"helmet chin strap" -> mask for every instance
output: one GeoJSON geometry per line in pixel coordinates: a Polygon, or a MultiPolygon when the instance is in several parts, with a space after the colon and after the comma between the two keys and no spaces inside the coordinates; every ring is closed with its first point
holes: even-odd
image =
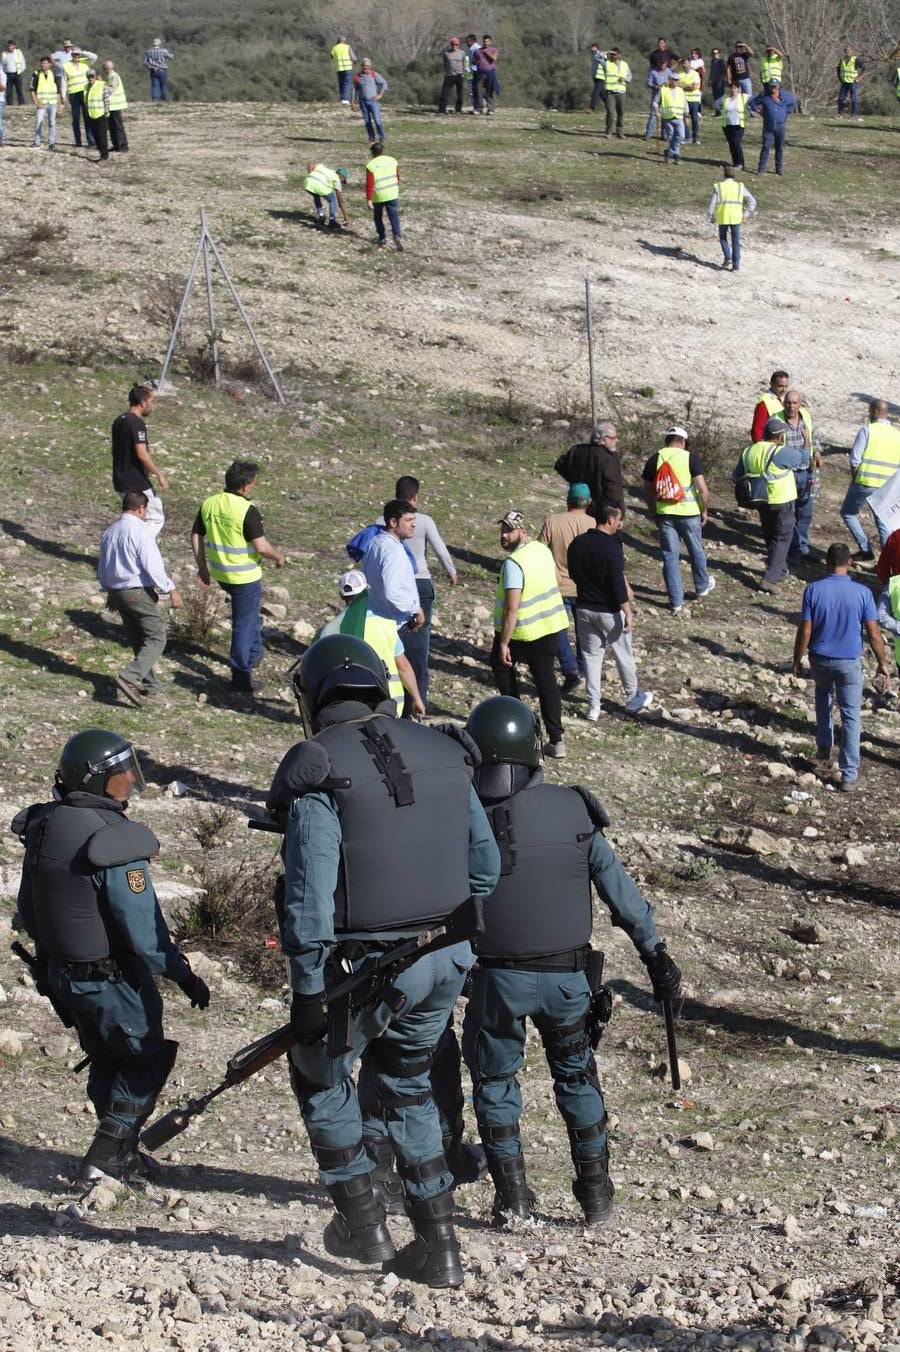
{"type": "Polygon", "coordinates": [[[481,800],[500,801],[507,798],[520,791],[528,782],[533,772],[531,767],[518,763],[505,763],[501,764],[483,764],[476,769],[474,775],[474,783],[478,796],[481,800]]]}

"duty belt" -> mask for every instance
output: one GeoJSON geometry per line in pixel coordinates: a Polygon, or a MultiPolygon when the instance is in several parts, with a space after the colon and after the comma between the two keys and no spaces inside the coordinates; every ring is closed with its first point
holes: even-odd
{"type": "Polygon", "coordinates": [[[509,958],[501,958],[479,957],[479,966],[486,969],[564,972],[578,972],[586,969],[590,948],[586,947],[544,956],[509,958]]]}
{"type": "Polygon", "coordinates": [[[69,977],[78,980],[119,980],[122,974],[117,962],[112,957],[91,962],[63,964],[63,969],[69,977]]]}

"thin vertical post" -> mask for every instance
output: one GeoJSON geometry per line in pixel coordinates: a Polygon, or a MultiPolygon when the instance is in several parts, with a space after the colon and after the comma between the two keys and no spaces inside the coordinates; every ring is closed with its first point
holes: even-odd
{"type": "Polygon", "coordinates": [[[592,430],[596,423],[596,401],[593,344],[592,307],[591,286],[590,280],[585,278],[585,297],[587,328],[591,411],[591,420],[592,430]]]}
{"type": "Polygon", "coordinates": [[[205,209],[201,207],[200,215],[201,219],[201,231],[207,299],[210,350],[212,355],[214,375],[214,385],[218,386],[220,382],[220,371],[219,350],[214,297],[212,283],[212,273],[210,257],[210,238],[206,223],[205,209]]]}

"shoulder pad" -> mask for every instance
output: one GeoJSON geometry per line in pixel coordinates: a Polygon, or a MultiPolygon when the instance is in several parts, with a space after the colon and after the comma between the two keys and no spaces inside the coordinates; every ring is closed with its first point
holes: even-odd
{"type": "Polygon", "coordinates": [[[21,842],[25,843],[26,832],[32,820],[41,812],[45,812],[55,805],[51,803],[36,803],[18,812],[13,819],[10,825],[11,832],[18,837],[21,842]]]}
{"type": "Polygon", "coordinates": [[[432,729],[456,741],[462,748],[473,769],[477,769],[482,764],[482,757],[479,747],[463,725],[449,721],[431,724],[432,729]]]}
{"type": "Polygon", "coordinates": [[[276,772],[266,802],[267,810],[272,811],[287,808],[293,799],[323,786],[328,779],[332,768],[330,758],[324,744],[314,738],[298,743],[287,752],[276,772]]]}
{"type": "Polygon", "coordinates": [[[159,851],[159,842],[153,833],[143,824],[123,819],[99,829],[86,844],[88,861],[98,868],[107,868],[131,863],[137,860],[148,860],[159,851]]]}
{"type": "Polygon", "coordinates": [[[584,802],[591,820],[599,829],[603,830],[610,825],[611,819],[600,801],[592,791],[580,785],[572,785],[571,788],[581,797],[584,802]]]}

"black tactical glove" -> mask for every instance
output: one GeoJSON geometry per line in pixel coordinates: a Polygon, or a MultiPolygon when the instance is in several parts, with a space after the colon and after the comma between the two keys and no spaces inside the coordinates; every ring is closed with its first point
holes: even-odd
{"type": "Polygon", "coordinates": [[[651,982],[654,996],[659,1002],[666,998],[675,998],[680,992],[681,972],[668,954],[665,943],[658,943],[653,957],[644,956],[642,960],[647,967],[651,982]]]}
{"type": "Polygon", "coordinates": [[[192,1007],[198,1007],[204,1011],[210,1004],[210,991],[203,979],[190,970],[187,977],[181,984],[181,989],[190,1002],[192,1007]]]}
{"type": "Polygon", "coordinates": [[[293,1032],[298,1042],[304,1045],[311,1045],[321,1040],[325,1035],[328,1025],[324,990],[311,994],[293,993],[290,1020],[293,1032]]]}

